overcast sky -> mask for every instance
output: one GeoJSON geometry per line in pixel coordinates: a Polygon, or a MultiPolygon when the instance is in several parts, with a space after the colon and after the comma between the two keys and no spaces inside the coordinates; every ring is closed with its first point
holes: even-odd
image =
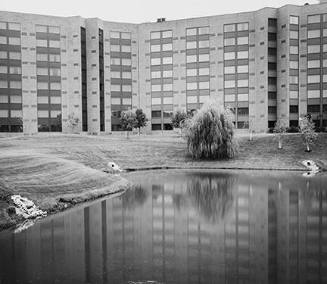
{"type": "Polygon", "coordinates": [[[135,0],[50,0],[1,0],[0,9],[6,11],[11,11],[51,15],[62,16],[74,16],[78,15],[83,17],[90,18],[97,17],[103,20],[134,23],[139,23],[153,21],[164,16],[167,20],[223,14],[257,10],[264,7],[279,7],[288,4],[302,5],[305,3],[316,4],[319,0],[223,0],[135,0]]]}

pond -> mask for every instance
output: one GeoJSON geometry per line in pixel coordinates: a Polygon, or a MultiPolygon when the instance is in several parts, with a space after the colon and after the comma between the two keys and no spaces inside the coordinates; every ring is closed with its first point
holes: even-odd
{"type": "Polygon", "coordinates": [[[132,189],[118,196],[95,201],[40,220],[33,226],[22,232],[5,231],[0,233],[0,283],[133,283],[137,282],[158,283],[327,283],[327,175],[320,175],[310,178],[303,177],[301,172],[235,171],[184,171],[159,171],[132,173],[125,175],[136,185],[132,189]]]}

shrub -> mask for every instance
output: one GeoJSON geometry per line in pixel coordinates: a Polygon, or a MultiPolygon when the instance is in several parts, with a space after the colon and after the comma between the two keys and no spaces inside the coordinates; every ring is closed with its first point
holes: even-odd
{"type": "Polygon", "coordinates": [[[127,136],[128,138],[128,133],[134,129],[132,128],[135,128],[137,123],[136,118],[136,114],[131,111],[132,110],[129,110],[121,112],[121,115],[120,120],[121,126],[124,131],[127,131],[127,136]]]}
{"type": "Polygon", "coordinates": [[[179,110],[172,115],[171,119],[172,125],[174,128],[178,128],[180,129],[180,133],[182,133],[182,128],[184,127],[184,123],[188,117],[187,113],[183,112],[179,110]]]}
{"type": "Polygon", "coordinates": [[[220,159],[233,158],[237,151],[237,145],[234,139],[234,131],[233,116],[232,112],[215,102],[208,102],[191,118],[185,124],[186,129],[185,134],[187,141],[188,152],[196,159],[220,159]]]}
{"type": "Polygon", "coordinates": [[[172,115],[171,120],[172,124],[174,128],[181,128],[182,124],[187,118],[188,117],[186,113],[179,110],[177,111],[172,115]]]}
{"type": "Polygon", "coordinates": [[[69,115],[68,114],[67,126],[72,130],[70,131],[74,132],[75,128],[78,127],[79,122],[79,118],[75,117],[75,114],[73,113],[69,115]]]}
{"type": "Polygon", "coordinates": [[[288,127],[286,131],[289,133],[299,133],[299,127],[295,126],[291,126],[289,127],[288,127]]]}

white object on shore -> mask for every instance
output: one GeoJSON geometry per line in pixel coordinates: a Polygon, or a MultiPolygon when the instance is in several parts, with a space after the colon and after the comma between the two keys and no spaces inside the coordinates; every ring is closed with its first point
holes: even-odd
{"type": "Polygon", "coordinates": [[[35,224],[36,220],[40,218],[41,217],[37,217],[37,218],[32,220],[30,219],[25,220],[24,222],[17,227],[14,231],[14,233],[20,233],[25,230],[26,230],[35,224]]]}
{"type": "Polygon", "coordinates": [[[316,174],[321,170],[314,161],[310,160],[305,160],[301,162],[309,171],[309,172],[303,174],[303,176],[310,177],[314,176],[316,174]]]}
{"type": "Polygon", "coordinates": [[[122,172],[122,170],[116,163],[112,162],[108,162],[106,171],[110,173],[115,173],[122,172]]]}
{"type": "Polygon", "coordinates": [[[26,198],[22,197],[19,195],[12,195],[11,198],[13,201],[15,206],[16,212],[17,215],[21,215],[26,219],[31,219],[36,218],[42,216],[42,217],[47,215],[47,212],[39,209],[34,203],[34,202],[26,198]]]}

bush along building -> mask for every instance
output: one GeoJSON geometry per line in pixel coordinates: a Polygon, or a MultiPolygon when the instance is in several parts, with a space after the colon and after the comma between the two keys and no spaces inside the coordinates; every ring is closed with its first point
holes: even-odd
{"type": "Polygon", "coordinates": [[[137,24],[118,23],[78,17],[58,17],[6,12],[0,12],[0,132],[22,132],[29,134],[40,132],[72,132],[105,133],[121,130],[119,118],[122,111],[142,108],[149,120],[147,131],[172,130],[170,115],[177,110],[188,112],[199,109],[207,100],[214,99],[223,105],[230,107],[235,114],[235,126],[239,129],[250,129],[256,132],[265,132],[280,120],[290,127],[298,125],[300,116],[310,113],[317,127],[327,127],[327,3],[301,6],[288,5],[278,8],[265,8],[252,12],[169,21],[161,17],[157,22],[137,24]],[[72,120],[76,122],[73,128],[70,124],[72,120]]]}

